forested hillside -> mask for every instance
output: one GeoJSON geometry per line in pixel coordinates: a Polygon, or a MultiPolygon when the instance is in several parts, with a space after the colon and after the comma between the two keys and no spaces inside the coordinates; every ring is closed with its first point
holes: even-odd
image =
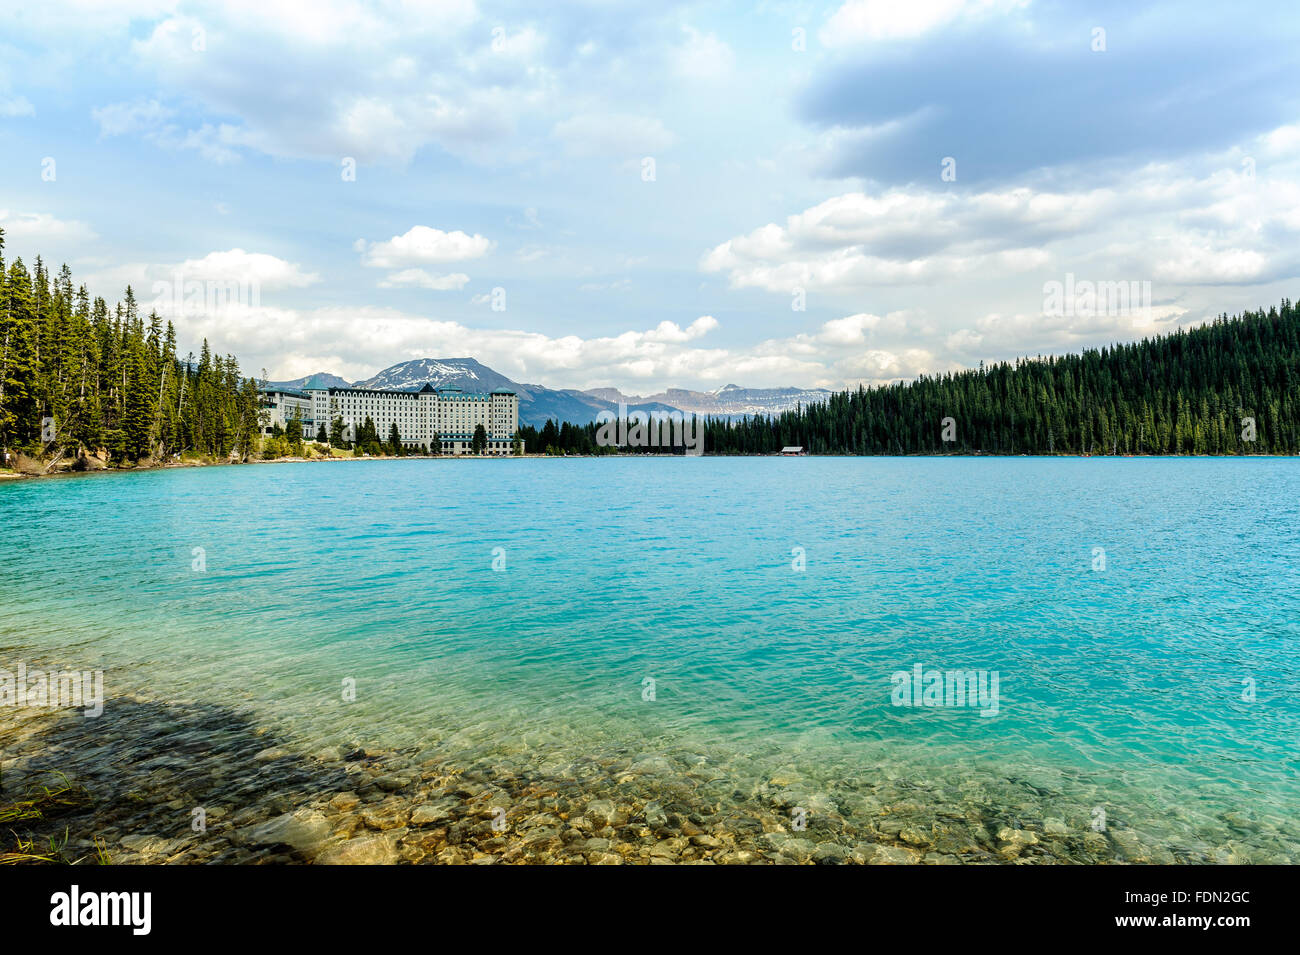
{"type": "Polygon", "coordinates": [[[828,401],[769,419],[751,419],[734,427],[715,421],[707,426],[705,446],[708,453],[760,453],[800,444],[813,453],[880,454],[984,453],[1201,454],[1297,454],[1300,446],[1300,315],[1290,300],[1279,307],[1219,319],[1208,325],[1146,340],[1059,357],[1025,359],[883,387],[838,393],[828,401]],[[941,420],[950,416],[954,441],[944,442],[941,420]]]}
{"type": "MultiPolygon", "coordinates": [[[[839,392],[826,401],[774,416],[755,416],[736,423],[713,418],[705,423],[706,454],[763,454],[798,445],[815,454],[936,454],[947,453],[1038,454],[1298,454],[1300,445],[1300,312],[1286,299],[1277,307],[1218,319],[1207,326],[1063,357],[1027,358],[887,386],[839,392]]],[[[596,427],[548,426],[523,432],[530,451],[596,453],[596,427]]],[[[663,448],[619,449],[663,453],[663,448]]]]}
{"type": "Polygon", "coordinates": [[[170,458],[177,454],[196,454],[219,459],[250,454],[255,446],[259,406],[255,381],[241,376],[236,359],[212,354],[205,340],[198,356],[179,357],[174,327],[153,312],[143,317],[132,289],[126,288],[123,300],[110,307],[103,297],[92,298],[84,285],[76,286],[66,264],[53,276],[38,256],[30,272],[21,259],[5,264],[4,234],[0,229],[0,450],[52,457],[105,449],[115,462],[170,458]],[[41,421],[53,417],[54,435],[42,435],[41,421]]]}

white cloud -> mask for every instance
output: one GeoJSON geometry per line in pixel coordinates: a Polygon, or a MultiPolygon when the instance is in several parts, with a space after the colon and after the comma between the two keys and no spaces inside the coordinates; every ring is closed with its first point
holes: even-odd
{"type": "Polygon", "coordinates": [[[1263,135],[1259,141],[1261,155],[1268,157],[1294,157],[1300,150],[1300,125],[1292,124],[1282,126],[1263,135]]]}
{"type": "MultiPolygon", "coordinates": [[[[397,0],[373,4],[347,0],[318,0],[307,12],[299,0],[235,0],[220,3],[194,0],[181,12],[156,19],[147,35],[131,44],[137,61],[155,73],[157,87],[171,91],[190,108],[197,104],[210,115],[230,118],[223,148],[250,149],[281,157],[406,163],[428,145],[491,163],[504,158],[500,146],[523,117],[542,100],[551,78],[542,60],[546,40],[534,27],[505,28],[498,43],[472,0],[397,0]]],[[[224,158],[220,151],[208,151],[209,158],[224,158]]]]}
{"type": "Polygon", "coordinates": [[[701,337],[717,328],[719,324],[716,319],[707,315],[696,319],[683,330],[677,323],[665,320],[650,332],[646,333],[646,340],[658,342],[679,344],[694,340],[701,337]]]}
{"type": "Polygon", "coordinates": [[[772,369],[781,368],[784,361],[797,364],[804,374],[799,380],[825,387],[854,386],[859,383],[878,384],[912,378],[920,374],[957,367],[951,363],[939,360],[930,350],[911,346],[886,347],[878,342],[885,337],[898,337],[908,332],[932,332],[922,317],[911,312],[899,311],[883,315],[860,313],[826,321],[812,333],[800,333],[787,338],[766,340],[755,347],[752,355],[739,366],[754,368],[757,363],[768,363],[772,369]]]}
{"type": "Polygon", "coordinates": [[[985,271],[1016,272],[1039,267],[1048,260],[1039,243],[1075,233],[1109,214],[1116,198],[1106,189],[1080,194],[1047,194],[1021,189],[973,194],[896,189],[876,195],[852,193],[834,197],[789,218],[784,226],[771,223],[715,246],[700,262],[705,272],[727,271],[733,287],[756,287],[787,293],[793,288],[822,288],[923,283],[985,271]]]}
{"type": "MultiPolygon", "coordinates": [[[[178,318],[186,298],[196,293],[205,296],[209,290],[224,290],[248,304],[259,304],[262,291],[278,291],[308,287],[320,281],[318,273],[305,271],[301,266],[267,253],[254,253],[235,248],[173,263],[129,263],[100,270],[85,277],[87,285],[106,295],[112,290],[119,291],[130,285],[146,308],[154,307],[165,317],[178,318]]],[[[223,319],[229,309],[222,309],[223,319]]]]}
{"type": "Polygon", "coordinates": [[[1244,284],[1256,282],[1266,278],[1271,265],[1269,256],[1255,249],[1226,246],[1207,237],[1184,235],[1171,238],[1161,250],[1163,257],[1155,261],[1153,272],[1156,279],[1179,284],[1244,284]]]}
{"type": "Polygon", "coordinates": [[[1129,341],[1171,331],[1189,310],[1176,305],[1154,304],[1147,308],[1135,308],[1113,314],[1065,315],[1034,313],[989,313],[978,319],[973,328],[963,327],[947,335],[943,344],[954,356],[969,362],[980,359],[1039,354],[1058,354],[1094,346],[1100,342],[1129,341]]]}
{"type": "Polygon", "coordinates": [[[39,241],[44,240],[89,240],[98,237],[89,225],[78,220],[65,220],[46,213],[26,213],[0,209],[0,228],[4,229],[6,242],[11,244],[15,239],[39,241]]]}
{"type": "Polygon", "coordinates": [[[1250,178],[1239,172],[1235,153],[1219,157],[1202,171],[1153,163],[1108,186],[1072,192],[1042,191],[1027,187],[969,193],[911,187],[836,196],[787,218],[784,224],[770,223],[716,245],[700,259],[703,271],[725,273],[734,288],[753,287],[788,295],[792,289],[850,290],[895,285],[923,285],[943,280],[1006,280],[1065,261],[1087,264],[1099,272],[1092,279],[1137,279],[1175,284],[1245,284],[1272,280],[1300,269],[1295,240],[1300,227],[1300,189],[1290,177],[1300,159],[1300,138],[1274,133],[1259,142],[1275,152],[1294,138],[1292,156],[1250,178]]]}
{"type": "Polygon", "coordinates": [[[112,104],[92,110],[92,117],[98,125],[102,136],[115,136],[156,130],[167,123],[175,114],[175,110],[165,107],[155,99],[146,101],[122,102],[112,104]]]}
{"type": "Polygon", "coordinates": [[[823,325],[822,336],[826,341],[836,345],[858,345],[865,341],[867,332],[874,329],[880,322],[879,316],[862,313],[828,321],[823,325]]]}
{"type": "Polygon", "coordinates": [[[682,28],[683,39],[672,55],[673,68],[681,76],[691,80],[708,79],[727,75],[734,69],[735,57],[729,45],[712,33],[703,33],[685,24],[682,28]]]}
{"type": "Polygon", "coordinates": [[[35,115],[35,108],[25,97],[17,95],[0,95],[0,117],[12,118],[35,115]]]}
{"type": "Polygon", "coordinates": [[[465,261],[488,255],[495,243],[479,234],[470,235],[462,231],[447,232],[418,224],[402,234],[385,241],[367,243],[358,239],[357,247],[362,253],[362,261],[365,266],[389,269],[398,269],[407,266],[465,261]]]}
{"type": "Polygon", "coordinates": [[[99,126],[101,136],[138,135],[150,142],[168,150],[194,150],[206,159],[218,163],[234,162],[239,158],[238,147],[245,145],[246,139],[242,130],[230,124],[205,124],[189,129],[172,120],[178,113],[155,99],[115,103],[92,110],[92,117],[99,126]]]}
{"type": "MultiPolygon", "coordinates": [[[[553,151],[546,141],[556,122],[580,114],[610,116],[670,105],[692,81],[730,70],[734,57],[723,38],[651,7],[640,9],[603,3],[559,4],[530,9],[464,0],[262,0],[168,0],[116,3],[73,0],[35,7],[14,25],[21,41],[33,40],[34,58],[51,77],[92,84],[99,62],[137,81],[132,92],[152,91],[184,131],[226,127],[220,148],[201,153],[222,162],[255,151],[282,158],[405,164],[424,154],[445,153],[486,167],[546,161],[553,151]],[[660,78],[671,87],[661,98],[660,78]]],[[[661,122],[633,134],[665,149],[666,133],[661,122]]],[[[19,63],[27,83],[34,71],[19,63]]]]}
{"type": "Polygon", "coordinates": [[[822,43],[829,47],[845,47],[873,41],[887,41],[913,39],[931,31],[963,19],[976,19],[992,15],[1001,15],[1029,6],[1029,0],[883,0],[847,0],[829,19],[819,34],[822,43]]]}
{"type": "Polygon", "coordinates": [[[321,279],[317,273],[305,271],[298,265],[266,253],[252,253],[237,248],[226,251],[216,251],[198,259],[189,259],[173,267],[173,271],[196,278],[218,280],[232,279],[247,282],[256,282],[265,288],[302,288],[316,283],[321,279]]]}
{"type": "Polygon", "coordinates": [[[382,288],[417,287],[433,290],[461,290],[469,281],[469,276],[463,273],[454,273],[442,275],[434,275],[423,269],[412,268],[391,273],[377,285],[382,288]]]}

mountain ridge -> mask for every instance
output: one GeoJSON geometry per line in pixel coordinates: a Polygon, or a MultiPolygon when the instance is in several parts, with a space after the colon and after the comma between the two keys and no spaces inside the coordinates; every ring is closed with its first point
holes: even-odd
{"type": "Polygon", "coordinates": [[[802,389],[793,387],[756,389],[743,388],[732,383],[715,390],[701,391],[671,387],[659,393],[645,396],[627,395],[612,387],[590,389],[586,393],[613,402],[623,401],[627,403],[654,402],[668,404],[685,412],[731,418],[757,414],[776,414],[799,406],[826,401],[834,393],[826,389],[802,389]]]}

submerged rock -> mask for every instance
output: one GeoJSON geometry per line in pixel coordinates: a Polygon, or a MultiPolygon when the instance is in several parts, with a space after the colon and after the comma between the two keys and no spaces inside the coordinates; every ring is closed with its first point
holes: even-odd
{"type": "Polygon", "coordinates": [[[360,799],[354,792],[343,792],[335,796],[330,800],[329,805],[333,808],[340,811],[349,811],[357,807],[360,803],[360,799]]]}
{"type": "Polygon", "coordinates": [[[286,813],[261,824],[240,830],[238,834],[243,843],[253,845],[272,845],[283,844],[297,850],[306,852],[314,848],[330,836],[332,827],[324,815],[314,810],[301,809],[293,812],[286,813]]]}
{"type": "Polygon", "coordinates": [[[450,809],[446,806],[434,804],[423,804],[416,807],[410,817],[410,824],[415,825],[428,825],[448,820],[452,815],[450,809]]]}
{"type": "Polygon", "coordinates": [[[392,864],[398,861],[398,854],[395,847],[387,837],[380,835],[357,837],[321,852],[315,859],[316,864],[325,865],[361,865],[392,864]]]}
{"type": "Polygon", "coordinates": [[[921,859],[920,854],[914,850],[903,847],[887,845],[874,845],[872,854],[867,858],[871,864],[882,865],[909,865],[918,863],[921,859]]]}
{"type": "Polygon", "coordinates": [[[835,843],[823,843],[817,847],[812,857],[813,862],[817,864],[845,864],[852,861],[849,850],[845,847],[835,843]]]}

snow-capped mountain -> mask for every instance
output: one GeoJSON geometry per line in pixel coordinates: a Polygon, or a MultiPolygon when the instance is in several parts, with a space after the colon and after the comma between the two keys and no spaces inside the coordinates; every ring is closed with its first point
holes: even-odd
{"type": "Polygon", "coordinates": [[[388,367],[370,378],[358,382],[352,387],[404,391],[417,390],[427,383],[437,387],[453,387],[468,391],[490,391],[497,388],[515,388],[514,382],[471,358],[435,359],[422,357],[388,367]]]}
{"type": "Polygon", "coordinates": [[[729,384],[712,392],[722,408],[722,413],[731,415],[744,414],[773,414],[803,406],[827,401],[835,392],[827,389],[805,389],[793,387],[775,388],[743,388],[734,384],[729,384]]]}

